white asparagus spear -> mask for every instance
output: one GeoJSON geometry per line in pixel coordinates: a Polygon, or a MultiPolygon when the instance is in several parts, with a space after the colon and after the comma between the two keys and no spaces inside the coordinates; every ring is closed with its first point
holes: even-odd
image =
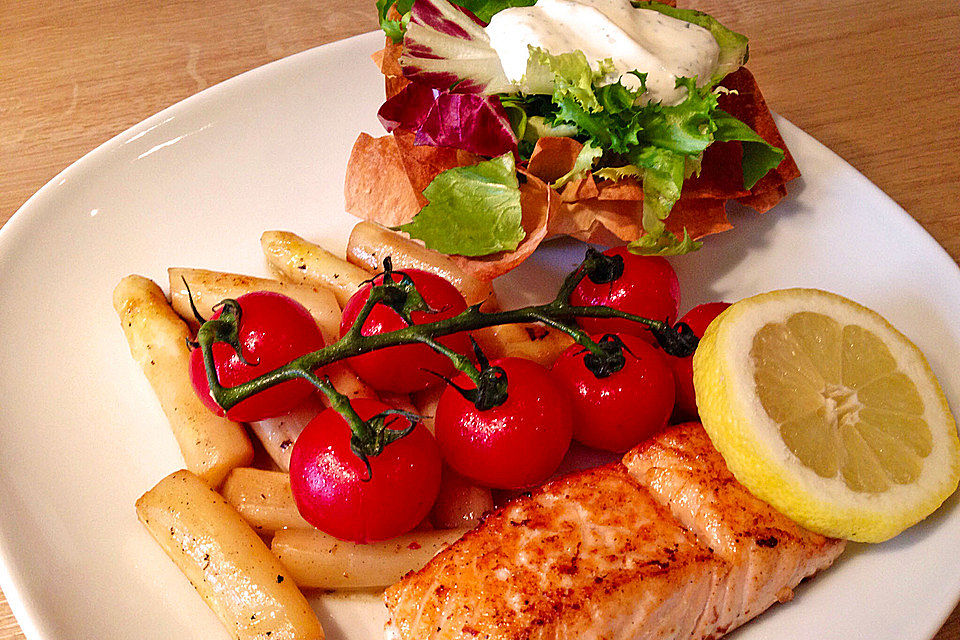
{"type": "Polygon", "coordinates": [[[137,501],[136,508],[138,517],[168,555],[186,576],[236,640],[324,640],[324,634],[318,619],[289,572],[275,557],[256,533],[226,500],[189,471],[181,470],[166,477],[137,501]]]}
{"type": "Polygon", "coordinates": [[[342,309],[351,296],[373,275],[370,271],[355,265],[315,244],[309,242],[297,235],[287,231],[265,231],[261,237],[261,245],[268,264],[283,280],[302,285],[326,287],[333,291],[342,309]]]}
{"type": "Polygon", "coordinates": [[[340,309],[335,296],[329,289],[281,282],[276,280],[245,275],[190,268],[169,268],[168,272],[172,306],[182,317],[192,324],[196,324],[189,302],[191,293],[196,307],[206,319],[212,314],[212,308],[226,298],[235,299],[244,294],[256,291],[269,291],[284,294],[302,304],[316,321],[326,344],[332,343],[339,337],[340,309]],[[190,295],[184,281],[189,285],[190,295]]]}
{"type": "Polygon", "coordinates": [[[140,276],[130,275],[121,280],[114,291],[113,302],[134,359],[139,363],[158,398],[189,469],[213,486],[217,486],[232,468],[249,464],[253,456],[253,449],[243,427],[239,424],[214,414],[204,406],[194,392],[188,374],[190,355],[186,340],[190,337],[188,327],[169,305],[161,289],[153,282],[140,276]]]}

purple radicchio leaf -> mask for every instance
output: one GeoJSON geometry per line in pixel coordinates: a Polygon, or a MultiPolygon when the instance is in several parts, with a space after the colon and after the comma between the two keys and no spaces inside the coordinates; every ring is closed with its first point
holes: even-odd
{"type": "Polygon", "coordinates": [[[379,119],[386,131],[391,132],[398,128],[417,131],[433,107],[440,92],[433,88],[418,82],[411,82],[400,91],[383,103],[377,114],[379,119]]]}
{"type": "Polygon", "coordinates": [[[441,93],[416,131],[415,144],[462,149],[483,156],[494,157],[509,152],[516,154],[518,142],[505,111],[497,98],[473,94],[441,93]]]}
{"type": "Polygon", "coordinates": [[[515,87],[510,83],[482,25],[473,15],[445,0],[416,0],[413,5],[403,42],[403,51],[400,62],[405,78],[445,91],[455,86],[458,93],[480,93],[489,95],[514,91],[515,87]]]}

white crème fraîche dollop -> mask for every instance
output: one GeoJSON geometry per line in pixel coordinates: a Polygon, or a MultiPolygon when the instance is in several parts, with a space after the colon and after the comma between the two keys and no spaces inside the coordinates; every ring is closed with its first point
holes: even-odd
{"type": "Polygon", "coordinates": [[[581,50],[595,70],[604,59],[612,60],[614,71],[605,79],[611,83],[620,80],[629,88],[639,89],[639,79],[628,73],[635,70],[647,74],[646,93],[640,98],[644,102],[661,102],[666,105],[677,104],[685,98],[686,89],[676,87],[676,77],[696,77],[698,86],[704,86],[717,70],[720,47],[710,31],[697,25],[665,15],[655,10],[634,8],[627,0],[539,0],[534,6],[508,8],[495,14],[486,28],[492,47],[496,50],[507,77],[511,82],[519,83],[526,71],[530,45],[555,55],[581,50]]]}

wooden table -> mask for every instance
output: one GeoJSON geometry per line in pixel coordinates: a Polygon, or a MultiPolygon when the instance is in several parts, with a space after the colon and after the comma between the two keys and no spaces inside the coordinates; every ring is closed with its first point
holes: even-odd
{"type": "MultiPolygon", "coordinates": [[[[373,0],[250,0],[243,2],[220,0],[77,0],[61,3],[27,0],[5,3],[0,15],[0,223],[5,222],[32,193],[84,153],[162,108],[243,71],[305,49],[376,28],[373,0]]],[[[960,257],[960,50],[960,11],[955,0],[931,0],[921,3],[836,0],[700,0],[696,5],[752,38],[750,67],[756,75],[771,107],[839,153],[905,208],[957,261],[960,257]]],[[[4,599],[0,595],[0,640],[24,639],[4,599]]],[[[935,638],[939,640],[960,640],[960,607],[935,638]]]]}

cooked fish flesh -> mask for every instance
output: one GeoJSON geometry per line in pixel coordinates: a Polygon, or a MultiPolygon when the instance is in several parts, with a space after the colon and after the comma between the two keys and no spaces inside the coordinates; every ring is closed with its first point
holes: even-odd
{"type": "Polygon", "coordinates": [[[804,529],[753,495],[735,479],[699,424],[691,423],[672,428],[627,453],[622,460],[629,472],[660,504],[666,506],[681,525],[695,534],[698,540],[729,566],[730,572],[722,585],[723,591],[710,600],[713,609],[703,619],[705,626],[712,626],[712,630],[700,637],[718,636],[741,625],[764,611],[776,602],[792,599],[792,588],[806,577],[829,566],[843,550],[844,542],[819,535],[804,529]]]}
{"type": "Polygon", "coordinates": [[[691,424],[671,429],[628,453],[624,461],[562,477],[492,513],[482,525],[436,556],[429,564],[388,589],[385,598],[391,617],[387,627],[387,640],[668,640],[716,638],[762,612],[777,600],[788,599],[799,580],[833,563],[844,544],[806,531],[752,496],[735,481],[699,425],[691,424]]]}

